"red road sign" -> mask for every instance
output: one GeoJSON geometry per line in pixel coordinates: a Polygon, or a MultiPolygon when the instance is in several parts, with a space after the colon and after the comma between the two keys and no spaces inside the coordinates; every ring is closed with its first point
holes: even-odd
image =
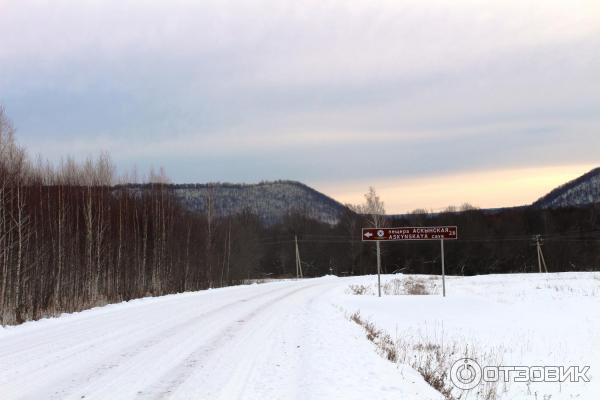
{"type": "Polygon", "coordinates": [[[362,241],[394,241],[427,240],[457,240],[457,226],[439,226],[435,227],[408,227],[386,228],[362,228],[362,241]]]}

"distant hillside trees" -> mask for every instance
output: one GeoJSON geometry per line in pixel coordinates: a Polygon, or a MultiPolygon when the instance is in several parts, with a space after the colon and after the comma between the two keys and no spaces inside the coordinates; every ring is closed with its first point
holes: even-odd
{"type": "MultiPolygon", "coordinates": [[[[211,183],[207,184],[179,184],[170,186],[174,194],[187,209],[202,213],[209,213],[215,217],[224,217],[249,212],[258,216],[261,222],[268,225],[278,223],[288,214],[298,212],[317,220],[331,224],[339,222],[340,216],[344,211],[344,206],[331,198],[301,183],[292,181],[276,181],[252,184],[211,183]]],[[[127,185],[133,189],[143,189],[144,185],[127,185]]]]}
{"type": "Polygon", "coordinates": [[[600,168],[595,168],[587,173],[555,189],[534,203],[533,206],[537,208],[554,208],[579,206],[592,204],[600,202],[600,168]]]}

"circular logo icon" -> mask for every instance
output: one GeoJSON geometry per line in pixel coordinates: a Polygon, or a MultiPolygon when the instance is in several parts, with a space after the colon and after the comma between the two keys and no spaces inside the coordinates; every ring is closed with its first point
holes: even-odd
{"type": "Polygon", "coordinates": [[[378,230],[377,233],[378,237],[383,237],[384,235],[384,231],[382,230],[378,230]]]}
{"type": "Polygon", "coordinates": [[[453,384],[458,388],[464,390],[471,390],[480,384],[482,377],[482,370],[479,364],[474,359],[464,358],[455,362],[452,367],[450,373],[450,378],[453,384]]]}

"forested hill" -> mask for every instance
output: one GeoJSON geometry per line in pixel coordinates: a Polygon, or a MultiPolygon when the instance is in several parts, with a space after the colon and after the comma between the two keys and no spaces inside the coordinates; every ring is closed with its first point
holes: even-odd
{"type": "Polygon", "coordinates": [[[548,194],[537,201],[532,206],[542,208],[554,208],[585,205],[600,202],[600,168],[596,168],[580,177],[561,186],[555,189],[548,194]]]}
{"type": "MultiPolygon", "coordinates": [[[[263,223],[270,224],[280,222],[285,215],[295,211],[301,212],[312,219],[331,224],[337,223],[346,206],[302,183],[293,181],[276,181],[251,184],[210,183],[206,184],[184,184],[170,185],[176,196],[188,210],[206,213],[211,203],[215,217],[221,217],[238,214],[244,211],[248,211],[258,216],[263,223]]],[[[137,188],[143,188],[145,185],[131,185],[137,188]]]]}

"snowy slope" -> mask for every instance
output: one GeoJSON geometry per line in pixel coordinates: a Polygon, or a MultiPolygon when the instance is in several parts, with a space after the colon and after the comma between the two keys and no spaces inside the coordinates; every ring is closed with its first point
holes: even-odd
{"type": "Polygon", "coordinates": [[[554,208],[585,205],[600,202],[600,168],[596,168],[580,177],[561,186],[555,189],[534,203],[532,206],[542,208],[554,208]]]}

